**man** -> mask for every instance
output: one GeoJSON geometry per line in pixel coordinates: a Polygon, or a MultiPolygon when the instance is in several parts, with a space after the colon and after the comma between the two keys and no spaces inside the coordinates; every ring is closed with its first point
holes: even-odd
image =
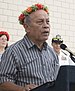
{"type": "Polygon", "coordinates": [[[56,35],[56,37],[52,38],[52,46],[57,55],[58,55],[59,59],[59,63],[60,67],[62,65],[73,65],[74,64],[70,57],[69,58],[69,54],[65,51],[61,50],[60,45],[61,43],[62,45],[63,41],[60,35],[58,35],[60,34],[56,35]]]}
{"type": "Polygon", "coordinates": [[[0,89],[2,89],[4,91],[29,91],[31,89],[35,88],[35,87],[50,81],[54,81],[56,79],[59,67],[58,61],[58,57],[57,56],[52,50],[52,48],[50,48],[46,42],[46,41],[48,38],[50,32],[49,15],[47,8],[47,7],[41,4],[35,4],[28,8],[19,16],[19,20],[20,24],[22,24],[25,29],[26,33],[26,34],[23,39],[12,45],[7,49],[2,57],[2,64],[0,72],[0,84],[1,82],[0,89]]]}

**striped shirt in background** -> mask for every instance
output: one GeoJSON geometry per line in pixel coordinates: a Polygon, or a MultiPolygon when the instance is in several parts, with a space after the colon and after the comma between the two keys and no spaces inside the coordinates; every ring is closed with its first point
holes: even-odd
{"type": "Polygon", "coordinates": [[[10,81],[16,83],[17,85],[24,86],[27,84],[33,83],[32,84],[40,85],[47,82],[55,80],[58,72],[59,67],[58,63],[58,59],[56,55],[54,53],[52,49],[52,48],[49,47],[47,43],[44,43],[44,46],[42,50],[41,50],[33,43],[28,39],[27,35],[25,35],[23,39],[12,45],[8,48],[2,56],[2,58],[0,70],[0,83],[7,82],[5,81],[10,81]]]}

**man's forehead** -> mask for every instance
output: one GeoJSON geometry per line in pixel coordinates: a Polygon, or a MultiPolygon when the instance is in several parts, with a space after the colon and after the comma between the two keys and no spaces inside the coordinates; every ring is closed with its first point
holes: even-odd
{"type": "Polygon", "coordinates": [[[44,17],[49,18],[49,15],[43,10],[37,10],[37,11],[30,14],[30,17],[32,18],[36,17],[35,18],[39,17],[37,18],[44,17]]]}

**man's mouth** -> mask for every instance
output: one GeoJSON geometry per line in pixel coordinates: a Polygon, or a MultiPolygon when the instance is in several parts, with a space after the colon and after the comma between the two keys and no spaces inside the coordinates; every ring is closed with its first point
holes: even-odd
{"type": "Polygon", "coordinates": [[[49,31],[45,31],[44,30],[43,35],[47,35],[45,36],[49,35],[49,31]]]}

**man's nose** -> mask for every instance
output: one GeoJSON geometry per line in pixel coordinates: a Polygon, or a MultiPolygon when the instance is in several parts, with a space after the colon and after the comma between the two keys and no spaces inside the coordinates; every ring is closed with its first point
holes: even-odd
{"type": "Polygon", "coordinates": [[[45,21],[44,20],[43,27],[45,27],[49,28],[50,26],[50,24],[45,21]]]}

